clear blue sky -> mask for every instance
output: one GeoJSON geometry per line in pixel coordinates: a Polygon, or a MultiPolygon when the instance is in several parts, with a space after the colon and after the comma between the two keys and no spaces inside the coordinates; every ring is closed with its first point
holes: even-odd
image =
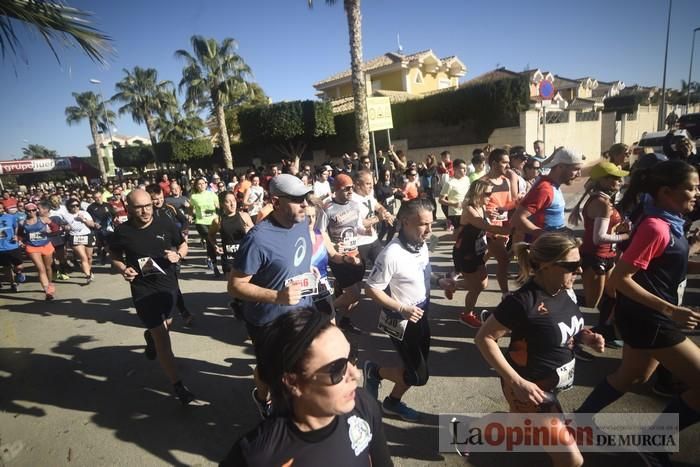
{"type": "MultiPolygon", "coordinates": [[[[97,26],[113,38],[117,54],[107,69],[99,67],[75,49],[60,49],[61,65],[38,36],[20,30],[28,65],[8,54],[1,68],[0,160],[21,156],[21,148],[29,143],[42,144],[64,155],[87,156],[91,137],[87,122],[70,127],[65,123],[64,108],[75,103],[70,93],[101,89],[87,81],[92,77],[100,80],[105,95],[114,95],[114,85],[123,75],[122,69],[136,66],[157,68],[160,78],[180,82],[182,65],[172,54],[178,48],[190,49],[189,38],[193,33],[215,38],[234,37],[239,43],[239,53],[253,69],[255,79],[274,101],[314,98],[313,83],[349,67],[348,34],[341,0],[333,8],[318,0],[310,11],[305,0],[148,0],[122,0],[118,2],[68,0],[68,4],[94,12],[97,26]]],[[[362,5],[364,58],[368,59],[397,48],[395,35],[399,33],[405,53],[431,48],[440,56],[457,55],[468,67],[466,80],[501,65],[516,70],[537,67],[567,77],[591,76],[604,81],[622,79],[626,84],[661,85],[668,0],[603,0],[542,2],[515,0],[364,0],[362,5]]],[[[700,25],[700,0],[675,0],[672,13],[667,86],[679,88],[681,79],[687,79],[692,30],[700,25]]],[[[147,136],[145,127],[134,124],[127,114],[116,122],[120,134],[147,136]]],[[[695,80],[700,80],[700,47],[698,43],[693,73],[695,80]]]]}

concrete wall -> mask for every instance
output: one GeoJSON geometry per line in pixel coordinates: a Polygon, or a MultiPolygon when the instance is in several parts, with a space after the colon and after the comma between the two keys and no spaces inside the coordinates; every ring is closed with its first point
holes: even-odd
{"type": "Polygon", "coordinates": [[[551,153],[556,147],[563,146],[579,151],[586,156],[587,163],[593,160],[597,160],[601,154],[601,119],[594,121],[576,121],[576,111],[565,111],[569,113],[569,121],[565,123],[546,124],[546,134],[544,138],[546,153],[551,153]]]}

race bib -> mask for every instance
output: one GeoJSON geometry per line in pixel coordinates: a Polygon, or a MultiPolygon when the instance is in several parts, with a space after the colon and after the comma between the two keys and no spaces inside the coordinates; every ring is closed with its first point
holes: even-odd
{"type": "Polygon", "coordinates": [[[240,244],[228,244],[226,245],[225,246],[225,252],[228,254],[234,254],[239,250],[240,244]]]}
{"type": "Polygon", "coordinates": [[[570,389],[573,385],[575,370],[575,366],[576,360],[572,359],[571,361],[563,365],[556,369],[557,374],[559,379],[556,389],[560,391],[564,391],[570,389]]]}
{"type": "Polygon", "coordinates": [[[202,218],[205,219],[214,217],[215,213],[215,211],[211,210],[204,210],[202,213],[202,218]]]}
{"type": "Polygon", "coordinates": [[[141,271],[142,276],[146,277],[149,276],[162,274],[165,275],[165,271],[157,264],[153,258],[147,257],[138,258],[139,267],[141,271]]]}
{"type": "Polygon", "coordinates": [[[378,329],[380,330],[389,336],[401,341],[403,340],[407,325],[408,325],[408,320],[403,317],[399,312],[385,309],[381,309],[379,316],[378,329]]]}
{"type": "Polygon", "coordinates": [[[285,287],[293,284],[301,286],[301,297],[304,297],[318,294],[318,280],[317,276],[313,273],[309,272],[295,276],[286,280],[285,283],[285,287]]]}
{"type": "Polygon", "coordinates": [[[345,236],[339,244],[339,254],[346,254],[354,252],[357,250],[357,237],[353,236],[345,236]]]}
{"type": "Polygon", "coordinates": [[[35,242],[42,241],[47,239],[47,236],[45,232],[41,231],[37,232],[30,232],[28,238],[30,242],[35,242]]]}
{"type": "Polygon", "coordinates": [[[76,245],[87,245],[88,243],[88,239],[89,239],[88,235],[76,235],[74,236],[73,237],[73,244],[76,245]]]}
{"type": "Polygon", "coordinates": [[[128,216],[126,215],[122,215],[124,216],[118,216],[117,219],[119,223],[124,223],[128,221],[128,216]]]}

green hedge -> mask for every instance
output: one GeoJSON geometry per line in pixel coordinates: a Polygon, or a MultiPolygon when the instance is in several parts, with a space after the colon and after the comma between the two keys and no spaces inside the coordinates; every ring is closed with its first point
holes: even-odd
{"type": "Polygon", "coordinates": [[[114,148],[113,153],[114,162],[116,166],[122,168],[131,167],[142,168],[154,161],[154,156],[150,145],[145,145],[141,146],[127,146],[114,148]]]}
{"type": "Polygon", "coordinates": [[[604,112],[612,112],[612,111],[624,113],[631,113],[635,112],[638,106],[642,104],[646,104],[648,101],[648,97],[638,92],[637,94],[621,95],[606,98],[604,101],[604,112]]]}
{"type": "Polygon", "coordinates": [[[332,111],[329,102],[307,101],[282,102],[269,105],[257,106],[240,110],[238,117],[241,133],[241,140],[248,144],[258,144],[281,143],[298,140],[309,140],[323,136],[335,134],[335,130],[332,111]]]}
{"type": "MultiPolygon", "coordinates": [[[[156,151],[159,163],[174,162],[185,162],[210,157],[214,151],[211,143],[208,138],[199,138],[192,140],[183,140],[168,142],[161,142],[156,144],[156,151]]],[[[132,146],[119,147],[114,149],[114,159],[115,165],[121,168],[128,167],[144,168],[147,164],[154,162],[153,148],[149,145],[138,145],[132,146]]]]}

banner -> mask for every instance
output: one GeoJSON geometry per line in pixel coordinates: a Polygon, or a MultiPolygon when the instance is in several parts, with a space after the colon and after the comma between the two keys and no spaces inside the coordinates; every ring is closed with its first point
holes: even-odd
{"type": "Polygon", "coordinates": [[[393,123],[390,100],[388,97],[368,97],[367,100],[368,124],[370,132],[389,129],[393,128],[393,123]]]}
{"type": "Polygon", "coordinates": [[[6,161],[0,162],[0,174],[8,175],[29,173],[36,172],[47,172],[53,170],[70,170],[72,166],[70,158],[60,158],[56,159],[34,159],[10,161],[6,161]]]}

